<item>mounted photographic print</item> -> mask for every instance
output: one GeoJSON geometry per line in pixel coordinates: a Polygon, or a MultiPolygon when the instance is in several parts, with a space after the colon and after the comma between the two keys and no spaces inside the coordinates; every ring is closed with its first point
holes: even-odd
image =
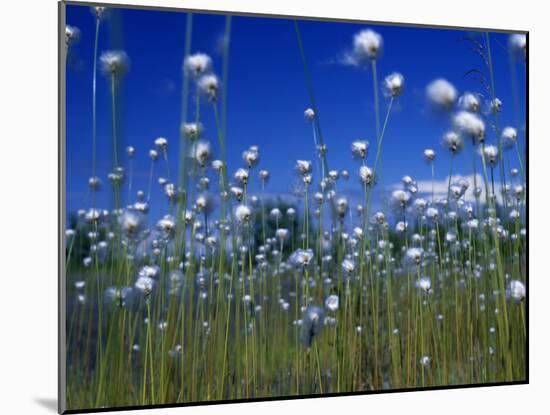
{"type": "Polygon", "coordinates": [[[328,396],[528,382],[527,109],[528,33],[489,29],[435,27],[285,16],[61,2],[60,7],[60,412],[73,412],[328,396]]]}

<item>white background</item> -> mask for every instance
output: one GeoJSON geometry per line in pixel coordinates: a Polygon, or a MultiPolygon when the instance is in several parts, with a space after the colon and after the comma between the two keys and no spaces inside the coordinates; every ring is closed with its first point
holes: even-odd
{"type": "MultiPolygon", "coordinates": [[[[57,85],[57,0],[9,0],[2,2],[0,26],[0,132],[0,242],[0,408],[1,413],[50,414],[55,412],[57,387],[57,85]]],[[[403,22],[530,30],[530,234],[530,385],[324,399],[156,410],[148,413],[212,414],[221,412],[245,414],[293,412],[328,414],[338,412],[395,413],[399,411],[427,414],[456,414],[489,412],[501,414],[540,413],[548,401],[550,372],[549,313],[550,276],[547,271],[548,219],[544,216],[549,208],[548,168],[549,150],[549,41],[548,12],[541,2],[490,0],[462,0],[453,2],[414,0],[371,1],[343,0],[327,2],[304,0],[226,0],[222,2],[213,0],[126,0],[138,4],[283,14],[403,22]]]]}

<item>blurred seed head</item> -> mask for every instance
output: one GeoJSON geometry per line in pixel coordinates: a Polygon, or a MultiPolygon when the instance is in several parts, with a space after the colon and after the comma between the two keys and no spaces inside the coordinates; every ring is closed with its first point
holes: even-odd
{"type": "Polygon", "coordinates": [[[405,259],[407,263],[411,265],[420,266],[424,257],[424,250],[421,248],[415,247],[411,247],[413,248],[408,248],[405,254],[405,259]]]}
{"type": "Polygon", "coordinates": [[[455,129],[466,137],[475,139],[478,142],[483,142],[485,139],[485,124],[481,118],[477,115],[466,111],[461,111],[453,116],[453,125],[455,129]]]}
{"type": "Polygon", "coordinates": [[[125,209],[119,217],[119,222],[122,230],[125,236],[130,239],[136,238],[140,233],[143,229],[144,221],[143,215],[138,211],[131,210],[125,209]]]}
{"type": "Polygon", "coordinates": [[[314,257],[312,249],[299,249],[292,253],[289,259],[292,265],[297,268],[305,268],[309,266],[314,257]]]}
{"type": "Polygon", "coordinates": [[[241,184],[241,185],[246,186],[248,182],[249,178],[249,171],[243,168],[240,168],[235,172],[234,176],[235,180],[241,184]]]}
{"type": "Polygon", "coordinates": [[[502,145],[506,148],[510,148],[516,145],[518,135],[516,129],[508,126],[503,129],[501,135],[502,145]]]}
{"type": "Polygon", "coordinates": [[[307,347],[310,348],[314,339],[321,331],[324,324],[324,311],[321,307],[314,305],[310,305],[304,310],[301,325],[301,334],[300,336],[302,344],[307,347]]]}
{"type": "Polygon", "coordinates": [[[410,203],[412,199],[410,193],[406,191],[402,190],[396,190],[391,193],[391,197],[390,201],[392,206],[396,209],[404,210],[410,203]]]}
{"type": "Polygon", "coordinates": [[[203,133],[203,126],[200,122],[198,123],[182,123],[180,131],[183,137],[184,137],[191,141],[195,141],[201,138],[203,133]]]}
{"type": "Polygon", "coordinates": [[[329,295],[325,300],[325,308],[330,311],[332,312],[336,312],[338,310],[339,306],[339,298],[337,295],[333,294],[334,295],[329,295]]]}
{"type": "Polygon", "coordinates": [[[502,102],[499,98],[495,98],[490,101],[489,106],[491,113],[495,114],[501,112],[502,108],[502,102]]]}
{"type": "Polygon", "coordinates": [[[206,54],[202,53],[198,53],[191,55],[187,56],[184,60],[183,68],[189,75],[196,79],[210,72],[212,65],[212,61],[210,57],[206,54]]]}
{"type": "Polygon", "coordinates": [[[303,176],[307,175],[307,174],[311,173],[312,169],[312,165],[311,161],[301,160],[297,160],[296,163],[295,168],[298,173],[303,176]]]}
{"type": "Polygon", "coordinates": [[[386,96],[391,98],[395,98],[402,94],[404,87],[405,82],[402,74],[395,72],[386,77],[384,80],[384,92],[386,96]]]}
{"type": "Polygon", "coordinates": [[[269,181],[270,175],[268,171],[266,170],[260,170],[259,175],[261,181],[265,184],[269,181]]]}
{"type": "Polygon", "coordinates": [[[207,97],[210,102],[214,102],[217,101],[220,84],[219,86],[219,81],[216,75],[212,74],[208,74],[200,77],[198,81],[198,85],[201,92],[207,97]]]}
{"type": "Polygon", "coordinates": [[[222,171],[224,167],[224,165],[223,161],[219,160],[213,160],[212,163],[212,168],[216,173],[220,174],[222,171]]]}
{"type": "Polygon", "coordinates": [[[96,19],[100,20],[105,17],[107,10],[107,8],[103,6],[95,6],[90,9],[92,13],[96,18],[96,19]]]}
{"type": "Polygon", "coordinates": [[[434,150],[430,148],[424,150],[423,155],[424,159],[428,162],[432,162],[435,160],[436,156],[436,154],[434,150]]]}
{"type": "Polygon", "coordinates": [[[168,279],[168,295],[179,295],[184,285],[185,280],[184,275],[181,271],[177,270],[169,272],[168,279]]]}
{"type": "Polygon", "coordinates": [[[425,294],[431,294],[432,292],[432,281],[427,277],[421,277],[417,282],[416,284],[419,289],[425,294]]]}
{"type": "Polygon", "coordinates": [[[481,104],[478,96],[470,92],[466,92],[459,98],[458,102],[458,106],[463,110],[475,113],[479,112],[481,104]]]}
{"type": "Polygon", "coordinates": [[[356,267],[354,262],[352,260],[348,259],[344,259],[344,260],[342,263],[342,268],[343,272],[349,275],[353,274],[354,272],[356,267]]]}
{"type": "Polygon", "coordinates": [[[492,145],[488,145],[483,148],[483,157],[484,155],[486,161],[490,167],[494,167],[497,165],[499,158],[499,154],[498,149],[496,146],[492,145]]]}
{"type": "Polygon", "coordinates": [[[152,278],[145,276],[139,276],[134,285],[137,291],[141,293],[145,298],[148,298],[152,292],[155,284],[155,282],[152,278]]]}
{"type": "Polygon", "coordinates": [[[209,142],[205,140],[199,140],[194,147],[194,152],[193,156],[200,167],[205,167],[211,156],[211,146],[209,142]]]}
{"type": "Polygon", "coordinates": [[[100,57],[100,62],[102,70],[106,75],[119,77],[123,75],[128,70],[129,64],[129,59],[127,55],[124,51],[116,50],[111,50],[102,53],[100,57]]]}
{"type": "Polygon", "coordinates": [[[526,290],[525,286],[521,281],[517,280],[512,280],[509,284],[509,296],[514,300],[518,302],[523,301],[525,298],[526,294],[526,290]]]}
{"type": "Polygon", "coordinates": [[[337,213],[341,220],[344,219],[349,209],[349,205],[348,200],[345,196],[340,196],[336,202],[336,209],[337,213]]]}
{"type": "Polygon", "coordinates": [[[205,193],[198,195],[195,201],[195,207],[197,211],[197,212],[209,215],[214,209],[214,202],[212,198],[209,194],[205,193]]]}
{"type": "Polygon", "coordinates": [[[94,192],[100,190],[101,186],[101,180],[100,178],[96,176],[93,176],[89,178],[88,183],[90,190],[94,192]]]}
{"type": "Polygon", "coordinates": [[[359,170],[359,174],[360,182],[364,185],[369,186],[373,184],[374,174],[372,169],[364,165],[362,166],[361,166],[359,170]]]}
{"type": "Polygon", "coordinates": [[[381,35],[370,29],[365,29],[354,35],[353,44],[353,57],[357,63],[364,63],[372,60],[376,60],[380,58],[383,50],[383,39],[381,35]]]}
{"type": "Polygon", "coordinates": [[[351,149],[353,157],[360,160],[364,160],[366,158],[368,151],[369,145],[368,141],[362,140],[355,140],[351,145],[351,149]]]}
{"type": "Polygon", "coordinates": [[[242,157],[248,169],[250,169],[254,167],[259,162],[260,156],[257,146],[252,146],[254,147],[251,147],[247,150],[243,152],[242,157]]]}
{"type": "Polygon", "coordinates": [[[296,212],[294,208],[288,208],[286,212],[286,214],[289,218],[290,219],[294,219],[296,216],[296,212]]]}
{"type": "Polygon", "coordinates": [[[166,153],[168,146],[168,141],[166,138],[162,137],[157,137],[154,142],[155,146],[159,152],[164,153],[166,153]]]}
{"type": "Polygon", "coordinates": [[[449,131],[443,136],[442,141],[442,145],[450,151],[452,155],[456,155],[462,151],[464,147],[464,141],[460,135],[453,131],[449,131]]]}
{"type": "Polygon", "coordinates": [[[444,79],[440,78],[433,81],[426,87],[426,95],[429,101],[432,105],[438,109],[445,111],[450,111],[453,107],[456,101],[457,97],[457,91],[453,85],[448,81],[444,79]]]}
{"type": "Polygon", "coordinates": [[[527,49],[527,40],[525,34],[511,34],[509,38],[508,45],[511,52],[517,56],[523,58],[521,59],[526,59],[527,49]]]}
{"type": "Polygon", "coordinates": [[[68,47],[78,42],[78,41],[80,37],[80,31],[77,27],[73,26],[67,25],[65,29],[65,39],[67,47],[68,47]]]}
{"type": "Polygon", "coordinates": [[[243,204],[240,204],[235,210],[235,216],[239,224],[244,225],[245,225],[249,224],[252,218],[252,213],[251,209],[247,206],[243,204]]]}
{"type": "Polygon", "coordinates": [[[420,365],[425,368],[429,368],[431,364],[431,360],[429,356],[422,356],[420,360],[420,365]]]}

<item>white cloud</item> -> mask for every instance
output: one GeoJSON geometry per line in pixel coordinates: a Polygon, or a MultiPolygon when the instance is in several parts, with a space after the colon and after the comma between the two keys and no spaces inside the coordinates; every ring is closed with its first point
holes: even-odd
{"type": "Polygon", "coordinates": [[[349,52],[344,52],[346,53],[342,53],[337,59],[337,62],[342,65],[347,66],[359,67],[360,65],[359,61],[358,61],[356,56],[353,53],[349,52]]]}
{"type": "MultiPolygon", "coordinates": [[[[475,188],[474,183],[482,189],[480,197],[481,202],[485,202],[485,184],[483,176],[477,173],[474,182],[474,175],[452,175],[451,180],[451,184],[452,184],[460,180],[465,180],[470,184],[464,196],[464,200],[470,202],[475,202],[474,189],[475,188]]],[[[445,178],[440,180],[436,179],[433,183],[434,200],[447,199],[449,179],[449,175],[445,178]]],[[[416,182],[418,189],[418,195],[431,201],[432,189],[432,180],[421,180],[416,182]]],[[[495,183],[495,192],[497,195],[498,202],[501,203],[502,198],[500,192],[500,184],[495,183]]],[[[393,184],[392,189],[399,189],[403,188],[403,183],[393,184]]],[[[491,186],[490,181],[487,186],[491,186]]]]}

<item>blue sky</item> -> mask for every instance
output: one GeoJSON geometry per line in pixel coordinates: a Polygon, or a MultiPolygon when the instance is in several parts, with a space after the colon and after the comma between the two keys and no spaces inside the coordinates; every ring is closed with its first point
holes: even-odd
{"type": "MultiPolygon", "coordinates": [[[[300,21],[300,27],[312,77],[331,169],[349,169],[352,179],[339,190],[358,191],[357,163],[351,159],[350,145],[353,140],[366,139],[372,144],[367,163],[372,165],[376,146],[371,71],[341,64],[339,58],[352,47],[353,34],[369,26],[384,38],[384,53],[378,64],[379,79],[396,70],[405,76],[406,88],[391,114],[382,150],[381,176],[386,189],[407,173],[418,180],[430,180],[430,168],[422,160],[422,151],[430,146],[437,151],[436,174],[442,181],[448,173],[449,155],[440,147],[440,136],[449,129],[449,117],[437,117],[429,110],[424,91],[428,82],[440,77],[448,79],[460,91],[482,92],[480,83],[464,74],[474,68],[487,72],[482,61],[463,39],[481,35],[464,31],[330,22],[300,21]]],[[[261,167],[271,171],[270,193],[289,193],[295,159],[314,159],[311,126],[304,121],[303,112],[310,104],[292,20],[234,16],[232,23],[230,62],[228,86],[228,125],[227,148],[229,172],[242,165],[241,152],[251,145],[260,145],[261,167]]],[[[132,62],[119,95],[119,136],[121,152],[128,144],[136,147],[134,188],[146,190],[149,167],[148,151],[156,137],[163,136],[169,140],[169,159],[172,172],[176,173],[181,109],[182,64],[185,44],[186,14],[166,11],[112,9],[100,27],[99,50],[123,49],[132,62]]],[[[80,41],[71,48],[67,66],[67,211],[89,207],[87,180],[91,174],[92,124],[92,70],[95,21],[88,7],[69,5],[66,10],[66,23],[81,29],[80,41]]],[[[522,127],[525,113],[515,114],[507,33],[490,33],[496,92],[505,105],[499,119],[500,126],[522,127]]],[[[104,182],[103,191],[98,194],[98,206],[109,207],[110,193],[106,176],[111,171],[111,103],[109,82],[98,73],[98,174],[104,182]]],[[[225,16],[196,14],[193,25],[192,52],[203,52],[212,56],[216,73],[221,74],[220,40],[224,30],[225,16]]],[[[201,112],[207,138],[216,146],[217,140],[211,107],[204,101],[201,112]]],[[[470,145],[455,163],[457,173],[468,175],[471,169],[470,145]]],[[[525,99],[524,64],[515,62],[520,92],[519,106],[523,108],[525,99]]],[[[152,196],[153,213],[159,212],[166,202],[157,185],[152,196]]],[[[387,102],[381,94],[382,114],[386,112],[387,102]]],[[[157,171],[165,177],[164,165],[159,162],[157,171]]],[[[495,134],[489,131],[488,142],[495,142],[495,134]]],[[[515,157],[510,157],[512,167],[519,167],[515,157]]]]}

